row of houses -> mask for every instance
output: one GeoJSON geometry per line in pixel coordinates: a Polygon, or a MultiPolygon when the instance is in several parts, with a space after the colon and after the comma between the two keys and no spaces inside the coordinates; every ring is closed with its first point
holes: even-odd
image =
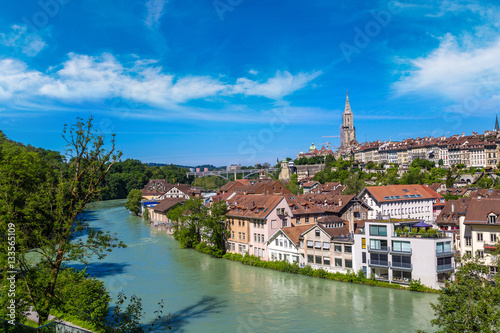
{"type": "Polygon", "coordinates": [[[489,168],[496,168],[499,161],[499,157],[500,149],[498,132],[487,131],[482,135],[475,133],[469,136],[461,135],[435,137],[411,138],[396,142],[392,141],[377,141],[354,145],[338,153],[347,158],[353,157],[355,161],[365,163],[371,162],[378,163],[396,163],[402,165],[407,165],[417,158],[429,160],[437,164],[442,160],[444,167],[449,167],[453,165],[462,164],[468,167],[489,168]]]}
{"type": "Polygon", "coordinates": [[[212,199],[228,202],[227,223],[230,234],[227,243],[227,252],[253,255],[265,260],[283,260],[303,266],[308,265],[316,269],[320,268],[332,272],[362,271],[368,276],[372,276],[376,279],[396,283],[409,284],[412,279],[420,279],[424,284],[435,289],[443,285],[444,281],[450,278],[454,268],[453,238],[431,228],[445,203],[442,196],[422,185],[394,185],[383,187],[367,187],[358,195],[330,195],[309,193],[301,196],[289,195],[248,195],[224,193],[212,199]]]}
{"type": "MultiPolygon", "coordinates": [[[[265,260],[282,260],[332,272],[363,271],[367,276],[392,283],[409,284],[411,280],[420,279],[424,285],[434,288],[442,287],[444,281],[451,279],[455,266],[455,255],[478,255],[493,275],[498,271],[495,259],[490,255],[497,247],[497,241],[500,236],[500,192],[495,190],[478,190],[474,196],[446,202],[442,196],[425,185],[395,185],[364,188],[358,195],[342,195],[332,191],[295,195],[280,189],[278,181],[253,181],[246,184],[229,184],[216,195],[207,199],[207,204],[224,200],[227,204],[226,223],[229,233],[227,244],[227,252],[253,255],[265,260]]],[[[165,198],[149,206],[152,219],[170,226],[172,222],[165,218],[171,208],[187,200],[184,196],[165,198]]]]}

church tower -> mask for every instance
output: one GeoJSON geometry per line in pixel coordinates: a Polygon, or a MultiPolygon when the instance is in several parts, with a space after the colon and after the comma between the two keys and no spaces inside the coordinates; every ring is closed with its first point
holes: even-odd
{"type": "Polygon", "coordinates": [[[345,109],[343,115],[343,122],[340,128],[340,134],[341,148],[347,148],[352,141],[356,139],[355,128],[353,122],[353,116],[350,105],[348,94],[348,91],[346,94],[346,100],[345,109]]]}

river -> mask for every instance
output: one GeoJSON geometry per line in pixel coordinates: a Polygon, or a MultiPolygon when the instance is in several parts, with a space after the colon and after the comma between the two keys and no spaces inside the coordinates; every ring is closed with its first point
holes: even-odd
{"type": "Polygon", "coordinates": [[[116,249],[103,260],[94,262],[88,265],[87,271],[105,282],[106,287],[114,298],[122,289],[128,296],[135,294],[142,299],[143,309],[146,313],[145,325],[155,317],[154,311],[158,310],[158,302],[163,299],[166,311],[171,313],[171,325],[174,332],[267,332],[272,331],[297,332],[414,332],[418,329],[424,329],[428,332],[434,331],[429,322],[434,315],[429,303],[438,300],[436,295],[351,284],[279,272],[240,264],[223,259],[217,259],[190,249],[181,249],[173,237],[148,226],[140,217],[131,216],[123,207],[124,199],[93,204],[93,226],[116,234],[128,247],[124,249],[116,249]]]}

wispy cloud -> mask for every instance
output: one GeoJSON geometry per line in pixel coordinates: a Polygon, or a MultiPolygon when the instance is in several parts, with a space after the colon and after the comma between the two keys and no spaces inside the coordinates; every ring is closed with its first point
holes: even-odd
{"type": "Polygon", "coordinates": [[[256,96],[272,100],[280,100],[303,88],[318,76],[321,72],[292,74],[278,71],[271,77],[263,77],[259,80],[251,80],[247,78],[236,78],[232,80],[222,81],[222,74],[217,78],[206,76],[194,75],[181,77],[168,73],[154,61],[138,60],[130,64],[123,64],[111,54],[104,54],[97,56],[81,55],[70,53],[68,60],[46,72],[29,69],[24,62],[14,59],[0,59],[0,101],[16,103],[20,100],[34,103],[42,98],[68,105],[86,102],[100,102],[117,98],[165,110],[186,110],[185,103],[198,99],[234,97],[256,96]]]}
{"type": "Polygon", "coordinates": [[[45,42],[38,34],[28,32],[27,26],[21,25],[12,25],[9,33],[0,33],[0,43],[6,46],[11,47],[24,54],[30,57],[34,57],[47,46],[45,42]]]}
{"type": "Polygon", "coordinates": [[[448,107],[455,110],[466,108],[470,111],[471,107],[466,104],[474,103],[474,111],[479,108],[477,104],[481,103],[481,109],[486,111],[500,107],[500,47],[499,28],[500,9],[496,7],[483,7],[471,1],[459,1],[448,7],[444,6],[437,16],[460,13],[474,15],[481,18],[481,24],[461,33],[460,35],[448,33],[439,38],[439,46],[427,55],[412,59],[400,59],[396,60],[405,68],[399,80],[392,87],[400,94],[418,94],[430,96],[441,96],[455,105],[448,107]]]}
{"type": "Polygon", "coordinates": [[[164,10],[164,6],[166,2],[166,0],[149,0],[146,4],[147,13],[145,21],[145,24],[148,28],[153,29],[157,29],[164,10]]]}

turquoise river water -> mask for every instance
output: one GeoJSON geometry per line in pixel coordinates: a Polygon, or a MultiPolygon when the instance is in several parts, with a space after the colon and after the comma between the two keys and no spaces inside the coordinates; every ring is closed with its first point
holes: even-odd
{"type": "Polygon", "coordinates": [[[89,264],[86,271],[104,281],[113,298],[122,289],[128,296],[135,294],[142,299],[146,325],[154,318],[160,300],[164,300],[164,309],[171,314],[170,324],[175,332],[268,332],[272,331],[293,332],[414,332],[418,329],[424,329],[428,332],[434,331],[429,322],[434,315],[429,303],[436,302],[437,295],[358,285],[278,272],[244,265],[223,259],[216,259],[189,249],[181,249],[173,237],[148,226],[140,217],[131,216],[123,206],[123,199],[94,204],[92,225],[105,231],[114,233],[129,246],[124,249],[116,249],[103,260],[89,264]]]}

